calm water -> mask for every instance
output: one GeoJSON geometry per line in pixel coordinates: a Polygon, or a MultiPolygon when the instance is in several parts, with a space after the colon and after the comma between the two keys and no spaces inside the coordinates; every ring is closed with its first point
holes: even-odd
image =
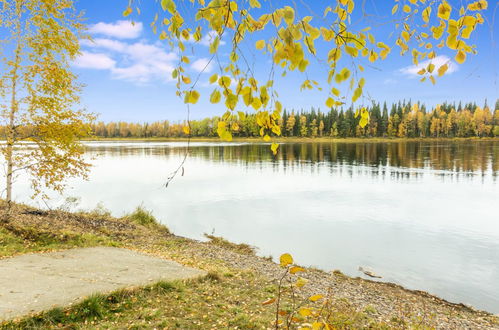
{"type": "MultiPolygon", "coordinates": [[[[428,291],[454,302],[461,302],[499,314],[499,183],[499,142],[484,142],[372,143],[320,143],[282,144],[277,159],[272,158],[267,144],[192,143],[183,176],[179,176],[165,189],[163,185],[169,175],[178,165],[186,150],[186,143],[154,142],[96,142],[88,143],[88,154],[94,164],[89,181],[73,180],[65,196],[81,197],[79,208],[91,209],[101,202],[116,215],[121,215],[142,204],[149,209],[176,234],[202,240],[204,233],[213,233],[234,242],[242,242],[257,246],[259,255],[276,257],[285,252],[291,253],[299,264],[314,266],[327,270],[338,269],[351,276],[359,276],[358,266],[371,269],[388,281],[398,283],[408,288],[428,291]]],[[[16,192],[17,200],[26,201],[27,185],[21,178],[16,192]]],[[[49,205],[56,206],[63,204],[64,198],[55,196],[49,205]]]]}

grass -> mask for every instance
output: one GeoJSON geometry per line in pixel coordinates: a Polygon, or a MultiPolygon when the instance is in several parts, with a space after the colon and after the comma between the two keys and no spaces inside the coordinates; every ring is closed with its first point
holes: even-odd
{"type": "Polygon", "coordinates": [[[140,288],[121,290],[105,295],[94,295],[67,309],[56,308],[41,314],[14,322],[5,323],[0,326],[4,329],[35,328],[55,328],[60,327],[69,328],[92,329],[96,327],[103,328],[128,328],[133,325],[133,328],[178,328],[182,329],[219,328],[260,329],[268,326],[273,314],[272,310],[263,306],[259,302],[266,298],[266,293],[259,290],[257,281],[247,281],[255,276],[241,273],[234,277],[230,277],[212,274],[200,279],[187,282],[160,282],[153,285],[140,288]]]}
{"type": "Polygon", "coordinates": [[[50,232],[37,229],[33,227],[20,228],[4,227],[0,227],[0,258],[25,253],[58,250],[71,248],[101,246],[120,246],[120,243],[110,238],[103,235],[97,235],[89,233],[80,233],[68,231],[62,231],[55,234],[50,232]]]}
{"type": "Polygon", "coordinates": [[[152,215],[152,212],[146,209],[142,206],[138,206],[132,213],[126,216],[129,219],[133,222],[137,223],[137,224],[146,226],[153,225],[157,225],[158,223],[157,219],[152,215]]]}
{"type": "Polygon", "coordinates": [[[210,243],[228,250],[231,250],[241,254],[248,254],[252,255],[255,254],[255,248],[247,244],[242,243],[240,244],[233,243],[221,237],[219,237],[211,235],[205,233],[204,236],[208,238],[210,243]]]}

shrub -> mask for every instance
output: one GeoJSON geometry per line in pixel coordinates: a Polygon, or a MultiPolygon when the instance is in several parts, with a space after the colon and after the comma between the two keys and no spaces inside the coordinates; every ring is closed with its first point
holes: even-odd
{"type": "Polygon", "coordinates": [[[135,210],[135,211],[128,215],[127,218],[138,224],[146,226],[156,224],[158,224],[158,222],[154,216],[153,217],[152,212],[146,209],[142,206],[138,206],[135,210]]]}

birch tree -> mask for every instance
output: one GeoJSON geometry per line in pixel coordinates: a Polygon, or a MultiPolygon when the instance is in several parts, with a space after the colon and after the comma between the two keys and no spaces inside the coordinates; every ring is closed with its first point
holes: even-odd
{"type": "Polygon", "coordinates": [[[79,140],[90,135],[90,123],[94,117],[78,107],[81,87],[76,76],[70,69],[70,63],[79,53],[79,38],[83,37],[84,26],[71,1],[67,0],[11,0],[0,2],[1,69],[0,82],[0,125],[5,127],[5,142],[1,147],[5,170],[5,196],[8,213],[13,199],[13,187],[14,179],[18,172],[24,171],[29,177],[34,196],[43,194],[44,188],[63,191],[65,179],[72,176],[85,176],[90,165],[83,160],[83,147],[79,140]]]}

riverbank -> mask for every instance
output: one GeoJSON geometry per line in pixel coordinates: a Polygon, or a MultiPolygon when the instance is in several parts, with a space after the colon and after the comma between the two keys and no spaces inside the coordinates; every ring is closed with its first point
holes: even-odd
{"type": "MultiPolygon", "coordinates": [[[[482,138],[476,137],[460,138],[462,137],[450,138],[435,138],[431,137],[423,138],[385,138],[381,137],[371,138],[342,138],[320,137],[315,138],[303,137],[274,137],[271,142],[286,143],[388,143],[411,142],[446,142],[453,141],[457,142],[470,141],[476,142],[487,141],[499,142],[499,137],[484,137],[482,138]]],[[[180,137],[176,138],[161,138],[157,137],[141,138],[129,137],[131,138],[113,138],[95,137],[83,141],[101,141],[142,142],[188,142],[226,142],[217,137],[193,137],[189,139],[180,137]]],[[[262,138],[256,137],[234,137],[232,142],[265,143],[262,138]]]]}
{"type": "MultiPolygon", "coordinates": [[[[143,210],[122,218],[114,218],[101,210],[84,213],[71,213],[58,210],[44,211],[15,204],[10,222],[0,226],[0,259],[30,252],[44,252],[78,247],[101,246],[114,246],[126,248],[173,260],[182,264],[207,271],[209,276],[186,285],[181,282],[167,283],[117,292],[109,295],[92,297],[80,304],[64,309],[58,309],[0,325],[4,328],[36,327],[93,328],[163,327],[170,328],[265,328],[271,327],[275,316],[275,304],[261,305],[277,294],[277,280],[283,275],[283,269],[269,259],[258,257],[250,247],[231,243],[213,236],[209,242],[201,242],[173,235],[164,227],[155,223],[154,218],[143,210]]],[[[423,292],[407,290],[397,285],[347,277],[340,272],[328,273],[313,269],[308,269],[300,275],[309,281],[297,295],[304,298],[331,290],[333,297],[329,306],[332,324],[339,328],[424,328],[459,329],[463,328],[484,329],[499,328],[499,318],[463,305],[451,303],[423,292]]]]}

